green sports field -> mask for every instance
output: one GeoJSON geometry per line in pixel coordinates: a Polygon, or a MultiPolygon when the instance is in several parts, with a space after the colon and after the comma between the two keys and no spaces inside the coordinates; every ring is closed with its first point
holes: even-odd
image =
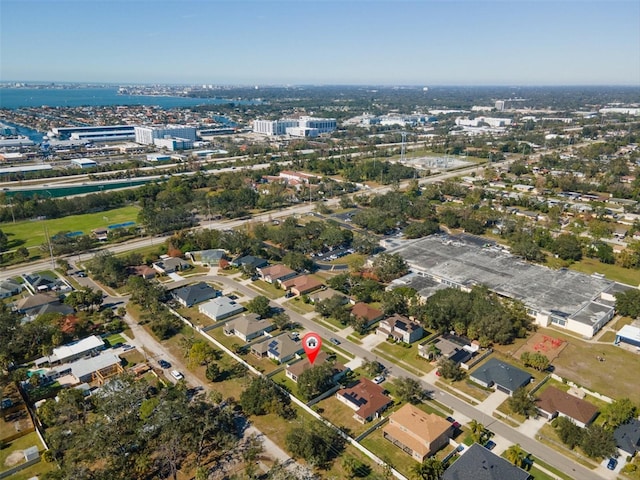
{"type": "Polygon", "coordinates": [[[93,229],[136,220],[140,208],[135,205],[122,208],[94,213],[64,217],[65,218],[33,221],[22,221],[14,223],[0,223],[0,229],[7,235],[9,242],[8,250],[23,246],[28,248],[38,246],[46,242],[45,237],[45,226],[48,230],[49,235],[54,235],[61,231],[76,232],[80,231],[84,234],[90,234],[93,229]]]}

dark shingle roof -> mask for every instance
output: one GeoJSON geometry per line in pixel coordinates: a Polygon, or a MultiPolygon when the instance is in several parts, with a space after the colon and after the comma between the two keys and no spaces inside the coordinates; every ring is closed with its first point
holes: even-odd
{"type": "Polygon", "coordinates": [[[196,304],[216,297],[217,295],[217,291],[207,284],[203,282],[200,282],[195,284],[186,286],[178,289],[173,292],[175,296],[183,301],[188,307],[196,304]]]}
{"type": "Polygon", "coordinates": [[[632,456],[633,452],[640,451],[640,421],[635,418],[621,425],[614,430],[614,437],[616,442],[616,446],[632,456]]]}
{"type": "Polygon", "coordinates": [[[457,461],[446,469],[441,480],[525,480],[529,479],[529,474],[525,471],[513,465],[506,460],[496,455],[484,447],[478,444],[473,444],[470,448],[465,451],[457,461]]]}
{"type": "Polygon", "coordinates": [[[513,366],[493,358],[472,373],[471,377],[479,380],[487,384],[495,383],[497,385],[512,391],[527,384],[532,378],[530,374],[513,366]]]}

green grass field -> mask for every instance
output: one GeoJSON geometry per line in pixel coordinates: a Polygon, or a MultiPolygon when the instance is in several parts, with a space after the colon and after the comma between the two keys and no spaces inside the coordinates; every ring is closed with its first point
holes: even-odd
{"type": "Polygon", "coordinates": [[[633,270],[624,268],[616,265],[604,264],[592,258],[584,258],[580,261],[572,264],[568,268],[587,274],[598,273],[602,274],[608,279],[635,286],[640,285],[640,270],[633,270]]]}
{"type": "Polygon", "coordinates": [[[89,234],[93,229],[130,221],[136,221],[140,208],[136,206],[128,206],[122,208],[100,212],[39,221],[24,221],[13,223],[6,223],[0,224],[0,228],[7,236],[9,240],[9,249],[17,248],[23,246],[27,248],[38,246],[45,243],[45,226],[48,230],[50,236],[62,231],[72,232],[81,231],[85,234],[89,234]]]}

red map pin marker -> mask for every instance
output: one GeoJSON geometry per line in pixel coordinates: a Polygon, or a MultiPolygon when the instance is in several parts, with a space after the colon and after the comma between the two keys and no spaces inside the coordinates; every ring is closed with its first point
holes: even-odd
{"type": "Polygon", "coordinates": [[[306,334],[303,338],[303,347],[311,364],[313,364],[320,350],[322,343],[320,336],[315,333],[311,332],[306,334]]]}

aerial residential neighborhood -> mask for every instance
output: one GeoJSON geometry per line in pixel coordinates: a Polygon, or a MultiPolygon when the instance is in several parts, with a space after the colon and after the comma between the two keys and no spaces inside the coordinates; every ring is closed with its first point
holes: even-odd
{"type": "Polygon", "coordinates": [[[245,2],[126,2],[27,2],[5,0],[0,9],[0,480],[83,480],[640,480],[640,6],[629,1],[555,2],[245,2]]]}

